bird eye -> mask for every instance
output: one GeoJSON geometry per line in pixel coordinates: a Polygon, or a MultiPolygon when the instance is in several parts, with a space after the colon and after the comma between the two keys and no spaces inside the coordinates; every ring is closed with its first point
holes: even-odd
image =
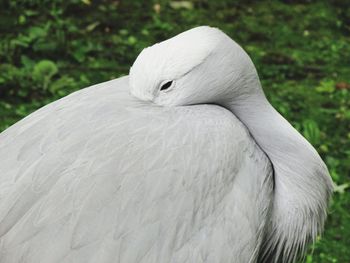
{"type": "Polygon", "coordinates": [[[172,85],[173,83],[173,81],[168,81],[162,85],[160,89],[162,91],[169,89],[172,85]]]}

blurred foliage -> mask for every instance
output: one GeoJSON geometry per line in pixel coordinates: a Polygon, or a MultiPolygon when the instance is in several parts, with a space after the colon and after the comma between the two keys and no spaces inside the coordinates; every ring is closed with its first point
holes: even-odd
{"type": "Polygon", "coordinates": [[[245,48],[255,63],[267,95],[272,103],[317,149],[327,164],[336,186],[325,233],[310,250],[305,262],[350,262],[350,75],[350,1],[333,0],[327,1],[298,0],[270,1],[236,1],[224,0],[160,1],[62,0],[16,0],[0,2],[0,131],[41,106],[81,88],[127,74],[130,66],[142,48],[170,37],[192,27],[205,24],[221,28],[245,48]]]}

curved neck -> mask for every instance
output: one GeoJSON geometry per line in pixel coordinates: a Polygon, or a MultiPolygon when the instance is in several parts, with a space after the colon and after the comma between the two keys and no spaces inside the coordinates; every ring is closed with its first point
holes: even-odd
{"type": "Polygon", "coordinates": [[[259,94],[257,97],[250,97],[240,102],[239,104],[235,103],[229,105],[229,109],[245,124],[251,134],[259,145],[272,161],[275,169],[281,166],[295,167],[299,164],[306,164],[306,166],[310,166],[309,159],[314,159],[321,163],[319,165],[324,165],[318,154],[311,144],[293,128],[291,124],[276,111],[267,100],[263,94],[259,94]]]}
{"type": "Polygon", "coordinates": [[[274,170],[274,178],[275,188],[270,220],[266,229],[266,235],[261,256],[263,261],[273,262],[283,258],[283,262],[293,262],[299,254],[304,252],[305,245],[313,239],[322,231],[329,199],[332,189],[332,183],[327,168],[314,148],[270,105],[264,94],[260,93],[254,96],[248,96],[244,99],[229,102],[227,106],[246,126],[254,139],[271,160],[274,170]]]}

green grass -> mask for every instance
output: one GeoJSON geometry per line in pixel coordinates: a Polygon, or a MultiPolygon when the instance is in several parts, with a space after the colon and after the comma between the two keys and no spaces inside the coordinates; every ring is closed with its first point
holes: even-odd
{"type": "Polygon", "coordinates": [[[337,188],[332,202],[324,236],[317,241],[307,257],[306,262],[350,262],[350,74],[350,2],[337,0],[329,1],[233,1],[227,0],[211,1],[207,0],[179,1],[126,1],[54,0],[50,1],[16,0],[0,4],[0,131],[4,129],[41,106],[81,88],[127,74],[130,66],[137,55],[144,47],[167,38],[192,27],[205,24],[221,28],[245,48],[255,63],[267,95],[272,103],[317,149],[327,164],[337,188]]]}

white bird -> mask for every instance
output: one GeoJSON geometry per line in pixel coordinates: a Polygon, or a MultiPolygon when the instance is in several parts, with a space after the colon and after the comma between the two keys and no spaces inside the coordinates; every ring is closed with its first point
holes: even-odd
{"type": "Polygon", "coordinates": [[[327,168],[313,147],[269,104],[263,92],[253,63],[240,46],[218,29],[204,26],[192,29],[142,51],[131,68],[128,76],[83,89],[38,110],[0,134],[0,263],[7,263],[199,263],[292,262],[304,253],[307,244],[313,241],[321,233],[326,216],[327,204],[333,187],[327,168]]]}

